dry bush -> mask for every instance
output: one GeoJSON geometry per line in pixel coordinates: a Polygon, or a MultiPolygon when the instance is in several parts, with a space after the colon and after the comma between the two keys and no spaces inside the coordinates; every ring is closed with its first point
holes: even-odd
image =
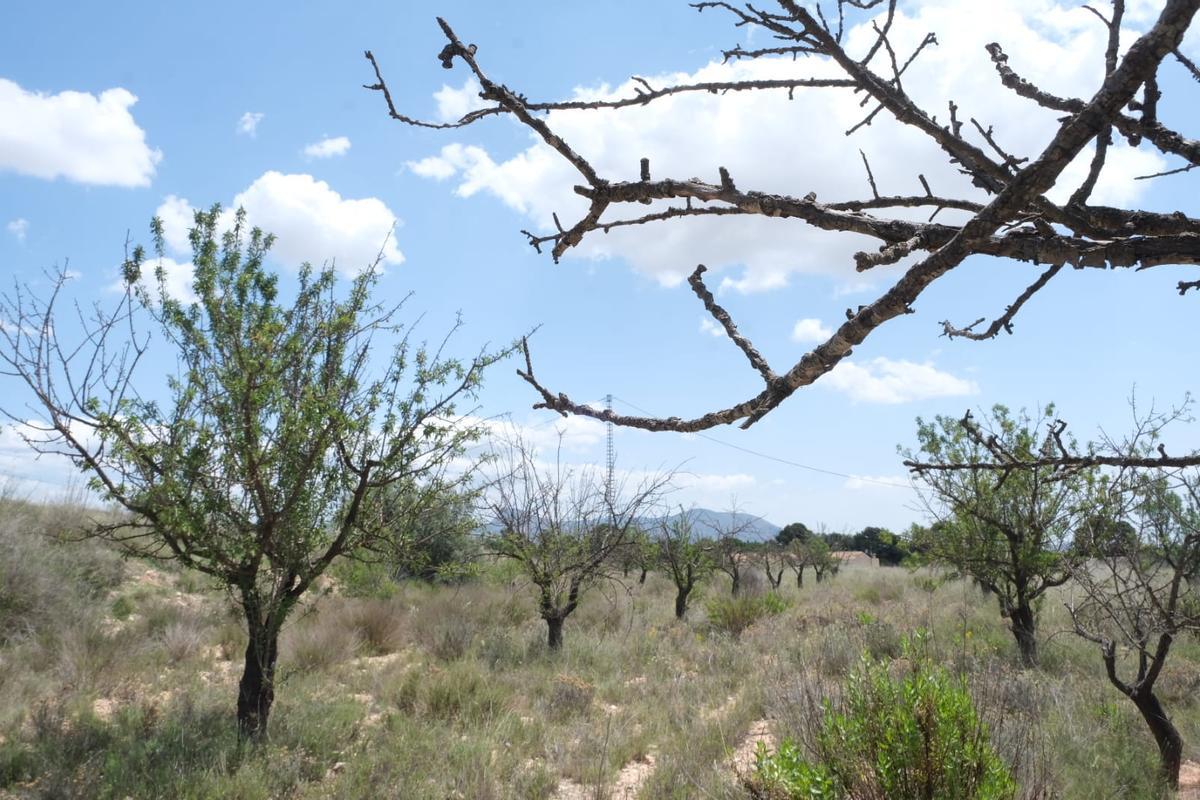
{"type": "Polygon", "coordinates": [[[168,624],[160,633],[159,638],[165,651],[172,662],[177,663],[189,660],[197,655],[202,651],[206,638],[204,628],[193,619],[187,618],[182,618],[168,624]]]}
{"type": "MultiPolygon", "coordinates": [[[[0,501],[0,645],[43,631],[62,630],[82,617],[96,615],[96,601],[120,582],[123,572],[123,563],[115,552],[96,543],[60,543],[47,527],[42,508],[14,501],[0,501]]],[[[62,513],[74,519],[82,519],[82,511],[74,509],[62,513]]]]}
{"type": "Polygon", "coordinates": [[[288,668],[304,672],[322,671],[357,656],[363,647],[357,631],[346,625],[344,620],[332,614],[322,614],[309,617],[286,629],[281,639],[281,661],[288,668]]]}
{"type": "MultiPolygon", "coordinates": [[[[346,602],[338,613],[353,630],[362,644],[364,653],[368,655],[384,655],[394,652],[402,647],[405,641],[404,609],[396,603],[388,600],[369,598],[346,602]]],[[[326,614],[336,613],[331,609],[321,613],[326,614]]]]}
{"type": "Polygon", "coordinates": [[[586,714],[592,707],[595,695],[595,687],[585,680],[575,675],[559,674],[554,679],[545,700],[548,712],[553,718],[562,719],[586,714]]]}
{"type": "Polygon", "coordinates": [[[57,636],[56,671],[62,684],[69,689],[85,692],[96,688],[111,678],[112,668],[130,652],[129,643],[124,636],[110,634],[94,619],[85,618],[68,627],[57,636]]]}

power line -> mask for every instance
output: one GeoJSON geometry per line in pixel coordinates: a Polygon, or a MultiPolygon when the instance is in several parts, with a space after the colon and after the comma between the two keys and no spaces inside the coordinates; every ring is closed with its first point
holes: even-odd
{"type": "MultiPolygon", "coordinates": [[[[722,446],[764,459],[813,472],[895,488],[914,489],[910,484],[902,484],[849,474],[810,465],[758,451],[722,440],[701,432],[693,432],[693,435],[722,446]]],[[[625,399],[613,396],[614,399],[645,415],[654,416],[650,412],[625,399]]]]}

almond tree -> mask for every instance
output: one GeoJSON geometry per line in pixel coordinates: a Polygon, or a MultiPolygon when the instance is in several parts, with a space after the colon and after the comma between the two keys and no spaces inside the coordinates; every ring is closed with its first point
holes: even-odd
{"type": "MultiPolygon", "coordinates": [[[[1113,0],[1108,15],[1093,9],[1108,37],[1102,57],[1104,73],[1091,97],[1059,97],[1025,80],[998,41],[986,47],[997,81],[1036,108],[1054,111],[1060,122],[1039,150],[1024,156],[1006,151],[1003,134],[985,121],[961,119],[952,98],[945,109],[922,108],[905,87],[905,71],[938,37],[929,32],[913,50],[898,50],[892,35],[906,21],[897,12],[898,0],[777,1],[762,6],[721,0],[692,3],[694,9],[726,14],[739,29],[760,33],[763,46],[724,49],[726,61],[804,56],[814,67],[810,76],[657,86],[635,76],[636,90],[627,97],[612,99],[535,100],[493,78],[486,67],[487,50],[463,41],[447,21],[438,19],[446,41],[437,56],[446,70],[461,66],[480,84],[483,106],[450,123],[428,123],[401,112],[376,57],[367,51],[375,82],[366,88],[379,92],[390,117],[407,125],[457,129],[505,116],[522,125],[578,176],[574,191],[588,202],[579,219],[555,219],[557,229],[546,234],[525,232],[532,246],[558,259],[590,237],[626,226],[667,225],[688,217],[760,216],[868,239],[873,246],[853,255],[854,268],[860,272],[908,260],[902,277],[872,301],[846,310],[844,322],[791,366],[773,367],[706,287],[702,263],[692,272],[688,285],[762,380],[762,390],[739,402],[691,417],[630,416],[595,408],[547,387],[534,372],[526,343],[526,368],[519,373],[539,395],[536,406],[654,431],[699,431],[730,423],[749,428],[795,393],[829,372],[878,329],[913,309],[925,290],[973,256],[1018,261],[1038,268],[1027,284],[990,323],[984,315],[969,324],[941,321],[936,330],[951,338],[983,340],[1014,331],[1014,321],[1030,299],[1050,283],[1084,267],[1135,269],[1200,263],[1200,220],[1186,213],[1107,207],[1091,200],[1115,137],[1158,152],[1187,171],[1200,164],[1200,142],[1171,127],[1159,77],[1172,69],[1200,80],[1200,71],[1178,48],[1200,5],[1200,0],[1164,0],[1155,22],[1131,42],[1120,41],[1125,0],[1113,0]],[[662,176],[641,153],[628,153],[630,176],[603,174],[556,130],[556,112],[617,112],[692,93],[771,92],[783,103],[800,102],[813,91],[851,92],[862,101],[863,118],[837,137],[889,119],[926,137],[968,180],[961,188],[933,187],[923,174],[912,175],[915,192],[880,189],[864,153],[865,178],[862,196],[823,200],[802,185],[782,194],[744,186],[720,163],[700,163],[685,173],[662,176]],[[1085,176],[1063,203],[1047,195],[1070,163],[1094,142],[1094,155],[1085,176]],[[845,34],[853,21],[871,22],[876,35],[853,40],[845,34]]],[[[1179,295],[1200,289],[1200,280],[1180,280],[1179,295]]],[[[612,114],[597,114],[596,125],[605,125],[612,114]]],[[[1200,465],[1200,451],[1186,457],[1200,465]]]]}
{"type": "MultiPolygon", "coordinates": [[[[960,468],[987,459],[993,451],[1021,461],[1069,444],[1061,440],[1062,430],[1054,421],[1052,405],[1039,418],[1023,413],[1013,416],[1004,406],[996,405],[983,427],[968,413],[961,421],[939,416],[929,423],[918,419],[919,455],[928,463],[945,467],[916,470],[927,508],[940,524],[938,534],[929,538],[927,556],[973,578],[997,599],[1002,617],[1007,619],[1025,667],[1037,664],[1037,623],[1040,606],[1047,591],[1068,582],[1076,555],[1072,546],[1076,529],[1090,513],[1090,486],[1096,470],[1086,468],[1065,470],[1051,466],[996,472],[960,468]]],[[[913,452],[905,451],[907,465],[917,463],[913,452]]]]}
{"type": "Polygon", "coordinates": [[[658,550],[658,562],[676,588],[674,611],[676,619],[683,619],[687,611],[692,592],[714,569],[712,545],[696,535],[690,514],[682,511],[673,518],[665,518],[659,523],[657,540],[658,550]]]}
{"type": "Polygon", "coordinates": [[[1075,594],[1067,604],[1077,634],[1097,645],[1109,682],[1135,705],[1157,743],[1163,774],[1170,786],[1177,788],[1183,748],[1182,738],[1154,690],[1177,637],[1188,632],[1200,632],[1200,596],[1192,582],[1200,571],[1200,476],[1193,471],[1124,470],[1108,482],[1105,493],[1106,518],[1124,520],[1128,534],[1110,542],[1108,547],[1073,571],[1075,594]]]}
{"type": "MultiPolygon", "coordinates": [[[[471,463],[460,459],[481,430],[456,422],[456,403],[474,398],[484,370],[498,356],[482,352],[466,364],[414,344],[397,319],[399,307],[383,307],[370,299],[378,274],[371,264],[343,288],[332,268],[302,267],[294,297],[285,303],[278,280],[263,264],[273,237],[247,227],[241,210],[223,234],[220,207],[196,214],[191,236],[196,302],[181,301],[167,293],[164,273],[138,247],[124,265],[125,293],[114,309],[62,314],[68,275],[59,272],[44,300],[20,285],[0,303],[0,365],[31,392],[33,421],[10,405],[5,410],[36,452],[64,454],[85,473],[99,497],[129,512],[121,521],[99,524],[94,533],[138,557],[167,559],[212,576],[232,593],[242,608],[248,635],[237,700],[239,737],[264,739],[274,698],[279,631],[308,589],[340,557],[392,559],[405,545],[412,521],[471,478],[471,463]],[[177,356],[165,381],[147,373],[151,331],[177,356]],[[373,353],[376,336],[391,338],[390,352],[373,353]]],[[[153,226],[159,256],[163,249],[161,222],[153,226]]]]}
{"type": "Polygon", "coordinates": [[[556,651],[562,648],[564,623],[590,590],[617,578],[618,566],[614,557],[630,544],[645,514],[653,509],[670,483],[671,474],[650,475],[635,485],[608,486],[604,474],[590,468],[564,464],[559,456],[552,464],[540,461],[537,451],[516,436],[497,450],[483,501],[498,533],[490,537],[489,550],[493,555],[517,562],[536,592],[539,616],[546,622],[548,648],[556,651]]]}

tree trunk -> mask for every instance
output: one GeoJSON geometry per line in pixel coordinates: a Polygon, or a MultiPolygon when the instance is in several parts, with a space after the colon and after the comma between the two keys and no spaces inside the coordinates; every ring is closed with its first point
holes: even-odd
{"type": "Polygon", "coordinates": [[[548,638],[547,642],[550,650],[557,651],[561,649],[563,641],[563,629],[564,617],[545,617],[548,628],[548,638]]]}
{"type": "Polygon", "coordinates": [[[643,586],[647,577],[648,569],[642,567],[640,574],[638,583],[643,586]]]}
{"type": "Polygon", "coordinates": [[[268,624],[264,625],[258,620],[248,619],[249,638],[245,653],[244,669],[239,685],[237,712],[239,739],[260,742],[266,739],[269,714],[274,700],[274,681],[278,650],[278,627],[268,624]]]}
{"type": "Polygon", "coordinates": [[[731,575],[731,593],[734,597],[738,596],[740,589],[740,573],[735,573],[731,575]]]}
{"type": "Polygon", "coordinates": [[[675,602],[675,617],[682,620],[686,613],[691,587],[678,587],[675,602]]]}
{"type": "Polygon", "coordinates": [[[802,589],[804,584],[803,583],[803,568],[802,570],[797,571],[796,575],[797,579],[797,587],[802,589]]]}
{"type": "Polygon", "coordinates": [[[1011,610],[1010,617],[1010,625],[1020,653],[1022,663],[1025,668],[1031,668],[1036,666],[1038,662],[1036,631],[1036,619],[1032,607],[1023,603],[1011,610]]]}
{"type": "Polygon", "coordinates": [[[1131,698],[1137,707],[1151,731],[1159,750],[1161,767],[1170,789],[1178,789],[1182,752],[1182,740],[1178,731],[1167,715],[1158,699],[1152,691],[1147,691],[1131,698]]]}

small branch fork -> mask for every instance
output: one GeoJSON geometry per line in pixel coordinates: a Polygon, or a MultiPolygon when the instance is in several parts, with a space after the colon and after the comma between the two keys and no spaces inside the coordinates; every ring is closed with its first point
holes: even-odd
{"type": "MultiPolygon", "coordinates": [[[[1185,163],[1175,173],[1200,165],[1200,142],[1164,125],[1158,118],[1160,64],[1169,56],[1200,79],[1178,47],[1200,5],[1200,0],[1167,0],[1156,23],[1123,51],[1119,37],[1124,1],[1114,0],[1110,16],[1094,11],[1108,32],[1103,83],[1090,100],[1053,96],[1017,74],[999,43],[985,48],[1003,86],[1038,106],[1062,114],[1058,130],[1037,155],[1017,156],[1007,150],[993,127],[972,117],[966,126],[952,101],[947,125],[925,111],[907,94],[902,79],[911,63],[938,40],[927,34],[911,53],[899,53],[890,39],[898,0],[836,0],[836,17],[816,4],[814,12],[792,0],[778,0],[774,11],[730,2],[697,2],[694,8],[730,14],[736,26],[759,28],[777,43],[753,51],[739,47],[724,51],[725,60],[818,56],[840,69],[842,77],[694,83],[660,87],[634,75],[631,96],[593,101],[535,102],[491,79],[479,64],[477,46],[464,43],[444,19],[437,19],[447,42],[437,57],[446,69],[461,61],[478,82],[485,107],[448,123],[426,122],[399,112],[375,56],[366,52],[376,82],[365,87],[381,93],[390,117],[408,125],[456,129],[500,114],[514,117],[575,170],[581,181],[573,190],[589,202],[584,215],[567,225],[555,214],[553,232],[522,231],[537,252],[547,249],[555,262],[591,234],[691,217],[754,215],[797,221],[824,230],[864,235],[878,241],[878,249],[854,254],[855,269],[863,271],[913,258],[897,282],[872,302],[858,307],[832,334],[785,371],[773,370],[703,283],[704,265],[688,279],[693,291],[763,379],[764,389],[742,402],[691,418],[626,416],[576,403],[563,393],[550,391],[535,377],[527,341],[523,345],[526,367],[518,372],[541,396],[537,406],[654,431],[698,431],[729,423],[749,427],[799,389],[832,370],[875,330],[895,317],[913,312],[913,304],[928,286],[974,254],[1041,264],[1042,272],[985,328],[983,318],[963,327],[942,320],[942,335],[981,341],[1012,330],[1014,318],[1064,267],[1129,268],[1200,264],[1200,219],[1183,214],[1118,209],[1089,202],[1104,169],[1113,131],[1135,145],[1143,141],[1185,163]],[[922,191],[911,194],[882,192],[865,151],[862,155],[869,197],[819,202],[815,194],[774,194],[739,187],[726,167],[711,165],[704,170],[717,181],[653,177],[649,159],[635,158],[637,181],[608,179],[552,129],[555,112],[643,107],[666,97],[688,94],[786,90],[788,98],[808,89],[851,90],[867,112],[848,134],[886,115],[928,137],[980,192],[973,197],[936,194],[923,175],[916,176],[922,191]],[[1095,145],[1087,176],[1063,205],[1045,197],[1067,167],[1093,141],[1095,145]],[[856,57],[843,47],[847,12],[872,12],[873,41],[856,57]],[[889,210],[929,208],[927,222],[886,214],[889,210]],[[942,210],[955,210],[963,220],[952,224],[933,221],[942,210]],[[611,213],[641,205],[652,207],[627,214],[611,213]]],[[[1200,289],[1200,279],[1179,281],[1179,295],[1200,289]]]]}

